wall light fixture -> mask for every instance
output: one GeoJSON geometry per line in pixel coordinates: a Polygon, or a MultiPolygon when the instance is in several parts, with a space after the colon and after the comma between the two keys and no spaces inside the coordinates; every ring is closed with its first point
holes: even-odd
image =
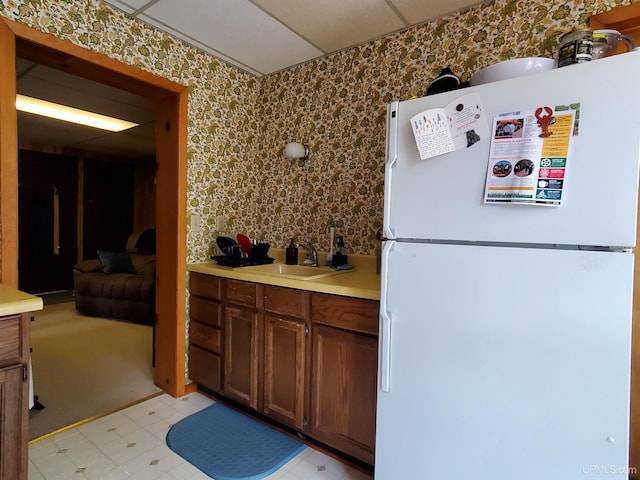
{"type": "Polygon", "coordinates": [[[287,158],[304,160],[308,159],[311,153],[310,148],[306,145],[301,144],[296,142],[290,142],[285,147],[285,154],[287,158]]]}

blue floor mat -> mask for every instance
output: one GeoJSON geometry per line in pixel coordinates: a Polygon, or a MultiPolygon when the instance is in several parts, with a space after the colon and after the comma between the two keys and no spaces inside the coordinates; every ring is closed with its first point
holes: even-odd
{"type": "Polygon", "coordinates": [[[180,421],[171,427],[165,439],[169,448],[199,469],[216,480],[256,480],[264,477],[275,471],[305,448],[304,444],[223,405],[216,403],[180,421]]]}

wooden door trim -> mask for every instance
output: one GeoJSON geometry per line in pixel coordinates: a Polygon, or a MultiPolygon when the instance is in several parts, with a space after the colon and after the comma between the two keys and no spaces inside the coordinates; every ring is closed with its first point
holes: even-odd
{"type": "Polygon", "coordinates": [[[15,61],[18,56],[82,77],[93,80],[155,100],[158,108],[156,127],[156,159],[158,167],[156,193],[157,248],[156,317],[155,335],[156,359],[154,382],[172,396],[182,396],[185,392],[186,284],[186,188],[187,166],[187,87],[129,65],[24,25],[2,18],[0,22],[0,60],[3,67],[0,71],[0,278],[3,284],[18,287],[17,192],[17,117],[15,107],[16,80],[15,61]]]}
{"type": "Polygon", "coordinates": [[[18,230],[18,185],[17,178],[18,172],[17,151],[18,147],[17,138],[17,114],[15,105],[16,83],[15,55],[16,47],[16,37],[10,27],[4,23],[0,22],[0,70],[0,227],[0,272],[2,284],[17,288],[18,282],[17,268],[18,250],[17,234],[18,230]]]}

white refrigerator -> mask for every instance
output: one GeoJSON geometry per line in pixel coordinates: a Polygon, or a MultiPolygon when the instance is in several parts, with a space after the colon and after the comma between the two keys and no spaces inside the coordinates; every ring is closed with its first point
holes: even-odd
{"type": "Polygon", "coordinates": [[[592,478],[626,479],[628,458],[631,324],[640,147],[640,96],[632,88],[640,83],[640,52],[632,52],[587,63],[413,100],[392,103],[388,107],[383,246],[375,464],[375,480],[566,480],[592,478]],[[499,114],[580,102],[579,132],[572,140],[560,206],[484,203],[491,139],[485,138],[471,146],[421,161],[410,119],[426,109],[448,105],[454,98],[477,91],[490,128],[499,114]]]}

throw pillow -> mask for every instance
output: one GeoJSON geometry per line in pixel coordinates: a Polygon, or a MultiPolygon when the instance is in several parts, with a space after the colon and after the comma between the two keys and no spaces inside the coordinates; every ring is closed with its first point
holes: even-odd
{"type": "Polygon", "coordinates": [[[111,252],[99,250],[97,252],[103,268],[103,272],[107,274],[116,273],[136,273],[135,267],[134,267],[128,252],[111,252]]]}

